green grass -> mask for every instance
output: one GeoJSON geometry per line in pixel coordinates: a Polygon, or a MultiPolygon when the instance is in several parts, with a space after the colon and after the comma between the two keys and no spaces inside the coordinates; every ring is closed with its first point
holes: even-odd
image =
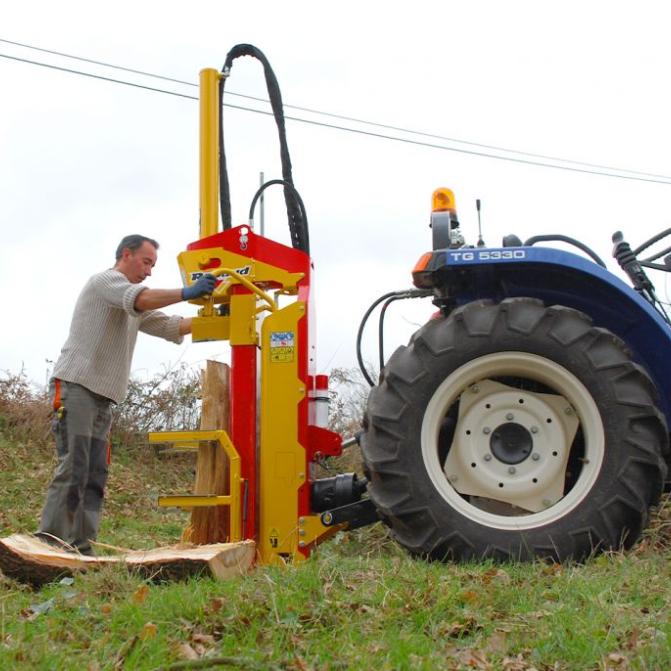
{"type": "MultiPolygon", "coordinates": [[[[204,578],[153,586],[117,567],[74,577],[74,584],[51,584],[37,592],[0,577],[0,669],[154,669],[189,664],[194,668],[295,669],[464,669],[551,670],[614,669],[671,669],[671,551],[668,510],[659,515],[649,536],[633,552],[598,557],[584,565],[508,564],[430,564],[411,559],[391,541],[381,526],[339,535],[322,546],[305,565],[283,569],[261,567],[246,576],[223,582],[204,578]]],[[[151,452],[120,454],[113,465],[101,540],[114,545],[145,547],[178,540],[186,515],[158,511],[151,501],[156,492],[188,491],[191,475],[191,463],[183,457],[158,457],[151,452]]],[[[0,442],[0,525],[2,534],[34,529],[51,467],[49,452],[0,442]]]]}

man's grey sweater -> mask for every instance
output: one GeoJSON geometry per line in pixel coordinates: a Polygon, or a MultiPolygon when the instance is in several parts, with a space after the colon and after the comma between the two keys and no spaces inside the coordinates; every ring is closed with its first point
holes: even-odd
{"type": "Polygon", "coordinates": [[[138,296],[146,287],[140,284],[133,284],[119,270],[109,269],[91,277],[83,289],[75,306],[69,335],[54,369],[53,377],[79,384],[95,393],[120,403],[126,395],[132,358],[138,330],[180,344],[183,340],[178,331],[181,317],[168,315],[156,310],[142,312],[135,310],[135,302],[138,296]]]}

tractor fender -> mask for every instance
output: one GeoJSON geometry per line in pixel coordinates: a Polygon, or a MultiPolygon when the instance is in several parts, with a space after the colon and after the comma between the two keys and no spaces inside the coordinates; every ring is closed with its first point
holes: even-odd
{"type": "Polygon", "coordinates": [[[558,304],[573,308],[587,314],[597,326],[606,328],[624,341],[633,358],[645,368],[654,381],[660,396],[658,404],[671,426],[671,328],[657,310],[637,292],[603,267],[585,258],[553,247],[515,247],[474,249],[468,248],[435,250],[423,269],[413,273],[416,286],[424,288],[433,287],[453,305],[459,305],[480,299],[492,299],[498,302],[509,297],[528,297],[540,299],[548,305],[558,304]]]}

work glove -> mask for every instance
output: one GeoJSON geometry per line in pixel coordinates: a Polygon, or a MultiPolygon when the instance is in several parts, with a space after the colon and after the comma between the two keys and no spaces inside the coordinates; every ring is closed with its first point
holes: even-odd
{"type": "Polygon", "coordinates": [[[189,301],[210,294],[214,291],[216,284],[216,279],[212,274],[206,273],[200,277],[191,285],[182,289],[182,300],[189,301]]]}

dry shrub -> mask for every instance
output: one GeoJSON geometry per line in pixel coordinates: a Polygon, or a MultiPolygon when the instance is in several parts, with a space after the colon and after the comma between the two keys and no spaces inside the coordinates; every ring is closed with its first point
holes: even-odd
{"type": "Polygon", "coordinates": [[[649,528],[645,531],[643,541],[639,544],[639,548],[646,549],[651,546],[655,551],[666,551],[671,550],[671,493],[667,492],[663,495],[654,515],[652,515],[649,528]]]}
{"type": "MultiPolygon", "coordinates": [[[[123,445],[135,445],[145,440],[146,432],[168,430],[189,430],[198,428],[200,409],[200,387],[199,372],[182,365],[159,374],[144,382],[131,378],[126,399],[113,410],[112,442],[115,447],[123,445]]],[[[13,442],[45,444],[49,442],[52,413],[47,390],[29,382],[23,369],[18,375],[4,371],[0,377],[0,434],[13,442]]]]}
{"type": "Polygon", "coordinates": [[[367,400],[370,389],[359,370],[347,368],[333,368],[329,377],[330,397],[329,428],[338,433],[346,439],[360,431],[366,407],[367,400]]]}
{"type": "Polygon", "coordinates": [[[196,430],[199,425],[201,397],[200,372],[183,365],[167,370],[144,382],[131,378],[126,399],[115,409],[112,430],[112,442],[114,446],[131,446],[144,442],[147,432],[173,430],[196,430]]]}
{"type": "Polygon", "coordinates": [[[11,440],[19,442],[27,442],[44,443],[50,435],[50,427],[51,411],[46,390],[31,383],[27,378],[24,369],[17,374],[4,371],[0,374],[0,433],[11,440]]]}
{"type": "MultiPolygon", "coordinates": [[[[347,368],[333,368],[329,376],[330,398],[329,421],[329,429],[338,433],[345,439],[349,439],[361,430],[368,396],[370,389],[359,370],[347,368]]],[[[362,460],[361,451],[358,445],[345,450],[342,456],[328,460],[322,464],[323,471],[318,472],[320,477],[325,477],[341,472],[362,472],[362,460]]]]}

